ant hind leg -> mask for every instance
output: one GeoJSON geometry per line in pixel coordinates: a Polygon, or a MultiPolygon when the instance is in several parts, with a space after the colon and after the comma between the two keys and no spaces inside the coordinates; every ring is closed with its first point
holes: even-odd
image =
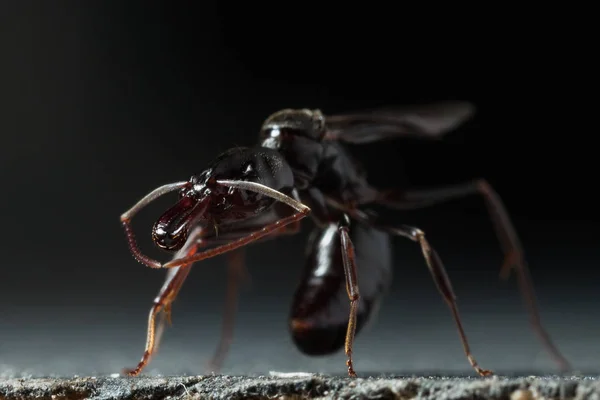
{"type": "Polygon", "coordinates": [[[505,256],[500,273],[501,279],[508,279],[511,269],[515,270],[521,294],[529,313],[531,326],[548,352],[563,371],[569,371],[571,368],[570,364],[554,343],[542,324],[536,299],[533,285],[521,243],[504,204],[500,197],[486,180],[481,179],[473,181],[425,190],[399,191],[383,191],[376,202],[392,208],[408,210],[427,207],[477,194],[483,197],[491,220],[505,256]]]}

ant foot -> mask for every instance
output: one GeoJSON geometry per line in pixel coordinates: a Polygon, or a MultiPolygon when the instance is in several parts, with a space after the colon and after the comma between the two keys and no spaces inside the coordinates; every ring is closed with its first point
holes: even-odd
{"type": "Polygon", "coordinates": [[[356,372],[354,371],[352,359],[348,359],[346,363],[348,368],[348,375],[352,378],[356,378],[357,376],[356,372]]]}

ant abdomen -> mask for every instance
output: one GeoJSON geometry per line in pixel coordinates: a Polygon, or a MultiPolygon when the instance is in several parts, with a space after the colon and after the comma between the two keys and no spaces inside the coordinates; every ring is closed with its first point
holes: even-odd
{"type": "MultiPolygon", "coordinates": [[[[294,297],[291,311],[290,328],[294,343],[304,353],[310,355],[327,355],[343,348],[346,336],[350,306],[346,285],[338,224],[331,223],[325,228],[314,231],[307,248],[307,260],[304,275],[294,297]]],[[[352,224],[350,234],[355,247],[356,263],[360,294],[357,316],[356,334],[361,331],[376,311],[376,307],[391,281],[391,250],[388,234],[357,224],[352,224]]]]}

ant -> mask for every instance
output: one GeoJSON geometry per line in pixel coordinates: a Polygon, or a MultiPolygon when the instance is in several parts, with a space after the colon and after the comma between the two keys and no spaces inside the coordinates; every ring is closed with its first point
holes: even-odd
{"type": "Polygon", "coordinates": [[[541,324],[522,247],[500,197],[484,179],[425,190],[379,190],[369,183],[365,172],[351,156],[344,144],[360,144],[405,137],[435,140],[455,129],[473,116],[476,108],[470,102],[454,101],[326,116],[320,110],[300,109],[283,109],[269,116],[262,125],[259,144],[253,147],[233,148],[219,155],[205,170],[186,181],[164,185],[152,191],[120,217],[134,259],[151,268],[168,268],[167,277],[150,310],[145,351],[138,366],[124,372],[134,377],[141,372],[156,351],[165,321],[170,322],[171,306],[195,262],[227,253],[230,279],[221,341],[211,362],[215,371],[220,368],[231,340],[237,283],[243,275],[244,259],[242,247],[253,242],[299,232],[301,220],[309,215],[315,225],[307,247],[306,263],[301,282],[294,295],[289,324],[294,343],[306,355],[334,354],[344,346],[348,375],[356,378],[353,361],[353,345],[355,337],[375,312],[391,280],[391,236],[401,236],[418,244],[437,288],[450,309],[468,362],[480,376],[492,375],[492,371],[481,368],[471,353],[451,284],[441,260],[421,229],[410,226],[392,226],[381,219],[369,206],[379,205],[406,210],[421,208],[476,194],[484,199],[505,255],[500,275],[506,279],[512,268],[516,271],[521,292],[530,313],[532,326],[549,352],[564,371],[569,369],[569,363],[555,346],[541,324]],[[178,190],[179,200],[157,220],[152,229],[152,241],[160,248],[174,254],[173,260],[163,264],[142,254],[136,243],[130,222],[137,212],[158,197],[178,190]],[[160,311],[164,318],[156,331],[155,320],[160,311]]]}

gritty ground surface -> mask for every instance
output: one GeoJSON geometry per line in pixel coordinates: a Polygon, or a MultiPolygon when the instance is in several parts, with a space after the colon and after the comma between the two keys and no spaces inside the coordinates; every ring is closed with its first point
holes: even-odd
{"type": "Polygon", "coordinates": [[[570,376],[565,377],[551,376],[505,377],[497,376],[489,378],[465,377],[414,377],[386,376],[351,379],[344,377],[304,374],[272,374],[265,376],[231,376],[223,375],[176,377],[149,377],[129,378],[121,377],[25,378],[0,378],[0,399],[47,399],[51,400],[68,399],[270,399],[413,399],[507,399],[511,400],[600,399],[600,382],[596,377],[570,376]]]}

